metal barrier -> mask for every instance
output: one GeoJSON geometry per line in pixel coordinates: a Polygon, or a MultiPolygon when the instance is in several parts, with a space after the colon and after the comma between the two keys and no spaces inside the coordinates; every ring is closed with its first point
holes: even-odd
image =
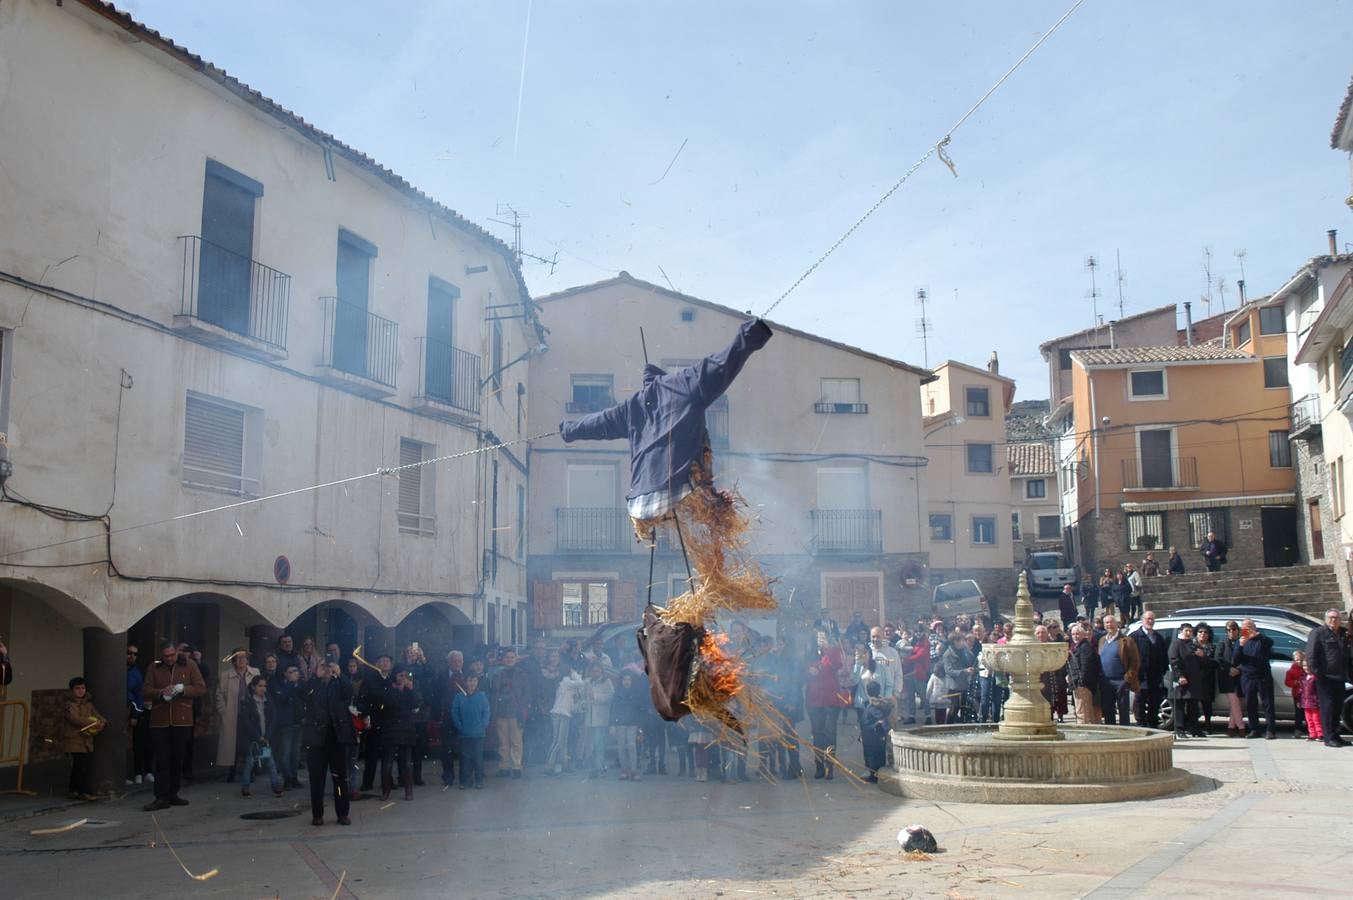
{"type": "Polygon", "coordinates": [[[15,794],[29,796],[36,796],[36,792],[23,788],[24,760],[28,744],[29,724],[29,708],[27,702],[15,700],[0,702],[0,767],[12,763],[16,765],[17,777],[14,789],[0,789],[0,795],[15,794]]]}

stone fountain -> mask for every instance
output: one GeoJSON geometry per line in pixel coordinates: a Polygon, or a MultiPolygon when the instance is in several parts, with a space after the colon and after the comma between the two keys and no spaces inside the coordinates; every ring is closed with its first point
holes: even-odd
{"type": "Polygon", "coordinates": [[[896,765],[891,773],[879,772],[883,789],[916,799],[1004,803],[1085,803],[1143,799],[1178,792],[1189,786],[1191,774],[1172,765],[1172,733],[1129,726],[1059,726],[1053,722],[1049,705],[1042,695],[1040,674],[1058,669],[1067,660],[1068,648],[1064,642],[1040,642],[1035,638],[1033,612],[1026,576],[1021,573],[1015,609],[1013,639],[1005,644],[983,646],[982,656],[987,668],[1010,675],[1010,693],[999,726],[988,724],[941,725],[891,733],[896,765]]]}

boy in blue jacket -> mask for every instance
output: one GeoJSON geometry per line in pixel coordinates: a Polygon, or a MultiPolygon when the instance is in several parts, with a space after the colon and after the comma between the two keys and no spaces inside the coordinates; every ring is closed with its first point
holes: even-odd
{"type": "Polygon", "coordinates": [[[472,674],[465,679],[465,692],[455,695],[451,707],[451,718],[460,742],[462,764],[460,789],[464,790],[472,786],[481,790],[484,784],[482,765],[483,742],[490,719],[490,705],[487,695],[479,691],[479,678],[472,674]]]}

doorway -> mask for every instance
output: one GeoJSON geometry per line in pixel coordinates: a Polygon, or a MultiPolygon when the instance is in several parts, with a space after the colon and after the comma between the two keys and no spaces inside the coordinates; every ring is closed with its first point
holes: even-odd
{"type": "Polygon", "coordinates": [[[1319,500],[1313,500],[1308,503],[1308,515],[1310,526],[1310,554],[1312,560],[1322,560],[1325,556],[1319,500]]]}
{"type": "Polygon", "coordinates": [[[1261,507],[1261,524],[1265,567],[1286,567],[1296,565],[1299,560],[1297,533],[1297,512],[1295,506],[1287,507],[1261,507]]]}

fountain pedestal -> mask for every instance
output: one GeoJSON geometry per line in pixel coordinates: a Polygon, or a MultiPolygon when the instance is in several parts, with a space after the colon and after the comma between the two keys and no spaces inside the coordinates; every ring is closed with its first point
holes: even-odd
{"type": "Polygon", "coordinates": [[[1172,765],[1172,733],[1128,726],[1056,726],[1041,691],[1041,673],[1059,668],[1067,660],[1068,646],[1061,642],[1040,643],[1034,636],[1033,613],[1026,578],[1021,574],[1015,612],[1015,633],[1010,643],[983,648],[983,661],[989,669],[1010,674],[1010,693],[1000,725],[964,724],[926,727],[891,733],[895,762],[893,773],[878,772],[883,789],[917,799],[1002,803],[1085,803],[1143,799],[1179,792],[1189,786],[1191,774],[1172,765]]]}

